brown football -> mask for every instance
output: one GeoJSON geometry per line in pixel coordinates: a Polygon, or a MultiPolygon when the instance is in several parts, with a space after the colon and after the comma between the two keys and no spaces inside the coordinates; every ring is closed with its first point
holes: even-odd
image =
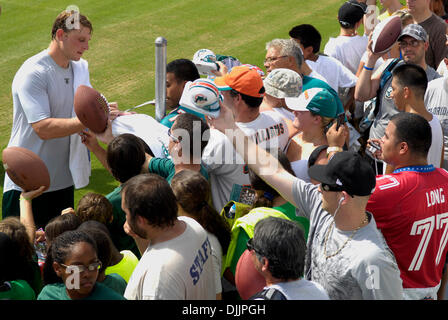
{"type": "Polygon", "coordinates": [[[21,147],[10,146],[3,150],[2,155],[2,160],[5,171],[13,182],[23,189],[25,191],[29,191],[37,189],[41,186],[45,186],[46,191],[50,185],[50,176],[47,167],[40,157],[28,149],[21,147]]]}
{"type": "Polygon", "coordinates": [[[402,29],[402,25],[401,20],[399,16],[391,16],[380,23],[375,27],[372,33],[372,51],[375,53],[383,53],[388,51],[394,44],[397,40],[401,33],[402,29]]]}
{"type": "Polygon", "coordinates": [[[109,108],[108,103],[104,96],[94,89],[84,85],[80,85],[75,92],[74,101],[74,109],[77,116],[83,125],[95,133],[101,133],[105,131],[107,127],[109,112],[109,108]]]}

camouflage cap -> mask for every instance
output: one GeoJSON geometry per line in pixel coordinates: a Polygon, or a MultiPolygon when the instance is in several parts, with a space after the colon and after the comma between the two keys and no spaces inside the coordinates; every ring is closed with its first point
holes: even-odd
{"type": "Polygon", "coordinates": [[[302,80],[300,75],[296,72],[292,70],[288,69],[280,68],[272,70],[264,80],[265,93],[274,97],[279,98],[297,97],[301,94],[302,90],[302,80]]]}

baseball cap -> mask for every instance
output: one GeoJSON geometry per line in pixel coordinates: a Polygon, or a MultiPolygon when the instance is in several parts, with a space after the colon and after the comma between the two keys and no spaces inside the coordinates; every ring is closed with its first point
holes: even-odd
{"type": "Polygon", "coordinates": [[[376,183],[375,173],[369,162],[356,152],[348,151],[343,151],[335,154],[326,165],[314,165],[309,168],[308,173],[311,178],[320,182],[328,185],[336,189],[342,190],[353,196],[365,196],[370,195],[374,191],[376,183]]]}
{"type": "Polygon", "coordinates": [[[285,101],[288,108],[297,111],[310,111],[323,117],[336,118],[337,114],[338,106],[334,96],[325,88],[311,88],[302,92],[299,97],[289,98],[285,98],[285,101]]]}
{"type": "Polygon", "coordinates": [[[428,41],[428,37],[427,33],[423,27],[418,24],[408,24],[402,31],[398,39],[399,41],[402,37],[407,36],[409,36],[417,40],[426,42],[428,41]]]}
{"type": "Polygon", "coordinates": [[[201,62],[216,62],[216,56],[214,52],[208,49],[201,49],[197,51],[196,52],[193,57],[193,61],[194,63],[201,62]]]}
{"type": "Polygon", "coordinates": [[[364,3],[352,0],[346,2],[339,8],[338,15],[338,19],[341,25],[348,28],[352,26],[360,20],[366,12],[367,8],[366,4],[364,3]]]}
{"type": "Polygon", "coordinates": [[[184,88],[179,104],[183,107],[202,114],[215,118],[219,116],[220,110],[220,102],[223,98],[213,81],[206,79],[201,78],[191,82],[187,82],[184,88]]]}
{"type": "Polygon", "coordinates": [[[264,94],[263,85],[263,81],[259,73],[255,69],[243,66],[237,66],[232,68],[231,72],[222,77],[216,77],[214,81],[219,90],[224,91],[233,89],[240,93],[253,97],[261,98],[264,94]]]}
{"type": "Polygon", "coordinates": [[[296,72],[292,70],[283,68],[278,68],[271,71],[268,75],[263,81],[266,93],[274,97],[278,98],[297,97],[301,94],[302,90],[302,80],[300,75],[296,72]]]}

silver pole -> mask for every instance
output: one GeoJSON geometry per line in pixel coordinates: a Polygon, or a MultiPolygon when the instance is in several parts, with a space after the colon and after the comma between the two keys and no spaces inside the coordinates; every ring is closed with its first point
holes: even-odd
{"type": "Polygon", "coordinates": [[[167,40],[163,37],[158,37],[155,41],[155,116],[156,120],[160,122],[165,115],[166,111],[166,75],[167,53],[167,40]]]}

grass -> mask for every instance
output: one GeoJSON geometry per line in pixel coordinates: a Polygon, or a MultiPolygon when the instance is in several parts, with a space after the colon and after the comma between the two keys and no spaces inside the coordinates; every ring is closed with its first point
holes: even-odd
{"type": "MultiPolygon", "coordinates": [[[[329,37],[338,35],[337,10],[344,0],[328,0],[324,2],[283,0],[274,1],[260,0],[233,1],[229,0],[213,1],[183,0],[140,0],[126,1],[112,0],[96,1],[78,0],[75,4],[91,20],[94,30],[89,49],[83,57],[88,60],[92,86],[106,96],[109,101],[117,101],[122,110],[154,98],[154,40],[160,35],[168,40],[167,61],[182,58],[191,58],[198,49],[207,48],[217,53],[237,57],[240,61],[262,67],[265,54],[265,43],[275,38],[288,38],[288,32],[293,26],[304,23],[313,24],[322,34],[322,50],[329,37]]],[[[48,47],[52,24],[57,14],[73,3],[59,0],[3,0],[0,21],[0,151],[8,145],[12,122],[12,105],[11,84],[17,70],[26,59],[48,47]]],[[[88,186],[75,192],[75,205],[86,192],[107,194],[118,185],[93,155],[92,160],[92,176],[88,186]]],[[[145,106],[138,111],[154,116],[154,109],[145,106]]],[[[3,192],[4,169],[0,167],[1,192],[3,192]]]]}

